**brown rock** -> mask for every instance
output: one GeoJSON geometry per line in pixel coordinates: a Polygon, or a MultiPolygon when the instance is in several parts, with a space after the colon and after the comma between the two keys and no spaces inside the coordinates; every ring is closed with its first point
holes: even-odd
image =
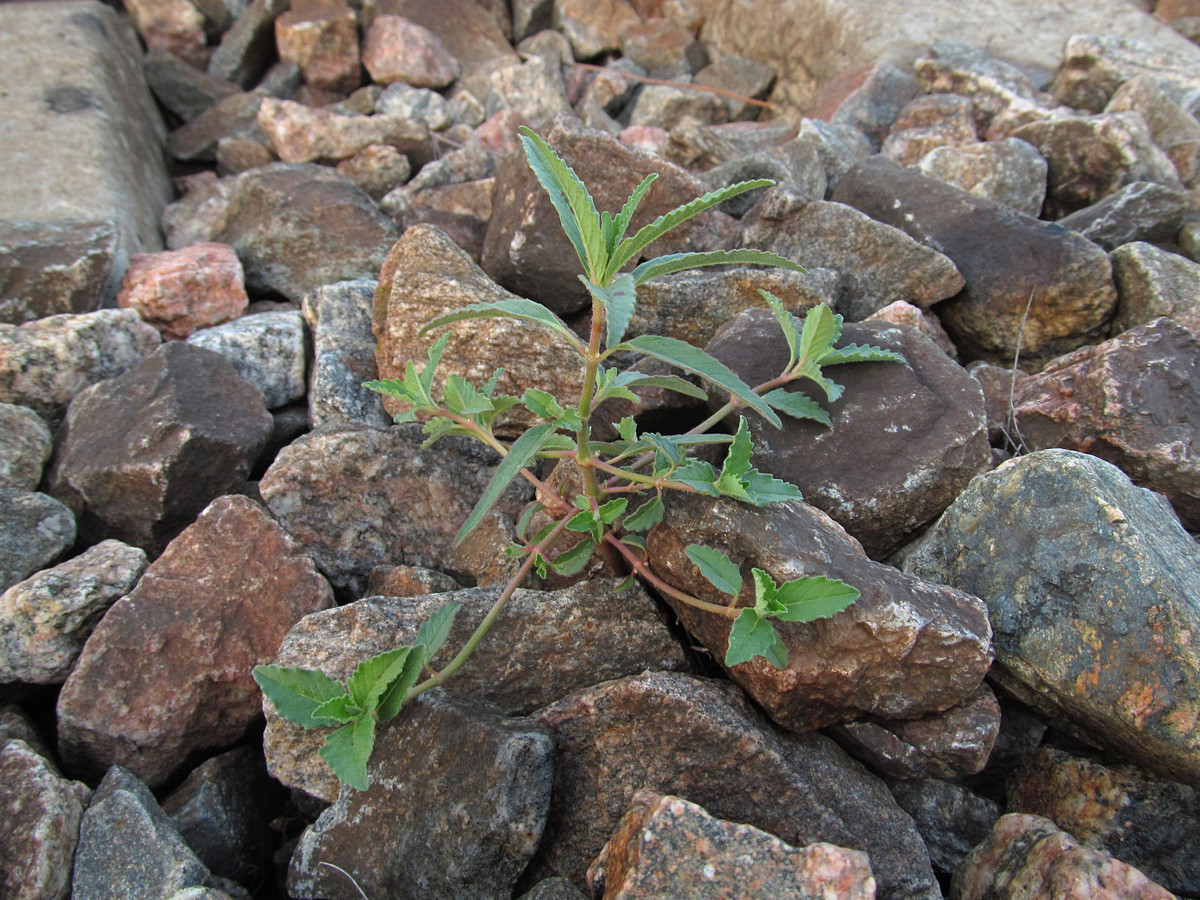
{"type": "Polygon", "coordinates": [[[814,100],[808,114],[815,118],[859,129],[870,141],[873,148],[877,151],[902,108],[918,94],[919,90],[912,74],[887,63],[877,62],[851,69],[823,85],[814,100]]]}
{"type": "Polygon", "coordinates": [[[1200,332],[1200,265],[1185,257],[1142,242],[1131,242],[1115,249],[1110,255],[1119,296],[1118,308],[1113,323],[1114,332],[1119,333],[1147,323],[1161,316],[1169,316],[1195,332],[1200,332]]]}
{"type": "Polygon", "coordinates": [[[446,49],[437,35],[425,28],[400,16],[378,15],[368,28],[363,40],[362,51],[363,64],[375,83],[385,85],[399,81],[418,87],[441,89],[453,83],[462,72],[458,62],[446,49]]]}
{"type": "Polygon", "coordinates": [[[117,301],[120,307],[134,309],[167,340],[183,340],[197,330],[229,321],[243,314],[248,304],[243,281],[243,269],[234,250],[230,245],[210,242],[153,254],[134,254],[126,271],[117,301]]]}
{"type": "Polygon", "coordinates": [[[586,869],[615,830],[633,795],[641,788],[692,799],[715,817],[752,825],[796,847],[822,841],[869,853],[879,898],[934,900],[940,896],[925,850],[908,817],[898,811],[885,787],[826,738],[816,734],[793,736],[772,728],[729,683],[666,673],[650,673],[605,683],[572,695],[542,710],[536,717],[550,730],[555,742],[555,786],[545,836],[525,880],[561,874],[583,887],[586,869]]]}
{"type": "Polygon", "coordinates": [[[370,144],[358,151],[354,155],[339,162],[336,169],[339,174],[346,178],[377,201],[410,178],[412,167],[407,157],[393,146],[385,144],[370,144]]]}
{"type": "Polygon", "coordinates": [[[386,564],[375,567],[370,574],[364,593],[367,597],[374,596],[409,597],[459,590],[462,586],[453,578],[439,571],[422,567],[402,565],[396,566],[386,564]]]}
{"type": "Polygon", "coordinates": [[[114,296],[119,278],[118,233],[112,223],[96,222],[2,222],[0,226],[0,322],[16,325],[53,315],[85,313],[95,310],[114,296]]]}
{"type": "Polygon", "coordinates": [[[59,747],[67,764],[96,776],[115,763],[126,767],[154,786],[165,782],[194,751],[231,745],[261,713],[261,694],[250,673],[254,665],[271,660],[288,629],[301,617],[332,605],[332,592],[303,552],[254,501],[237,496],[218,498],[146,571],[133,593],[115,603],[90,638],[76,668],[64,686],[58,701],[59,747]]]}
{"type": "Polygon", "coordinates": [[[615,51],[621,48],[621,34],[624,29],[640,23],[640,17],[628,0],[553,0],[552,26],[568,37],[576,60],[589,60],[607,51],[615,51]]]}
{"type": "Polygon", "coordinates": [[[1117,300],[1108,260],[1099,247],[1060,226],[1042,222],[876,157],[858,162],[839,183],[832,199],[851,205],[875,219],[901,229],[919,241],[939,250],[955,263],[966,282],[962,293],[938,307],[938,315],[963,355],[996,362],[1012,360],[1019,345],[1021,360],[1040,363],[1101,337],[1117,300]]]}
{"type": "Polygon", "coordinates": [[[280,60],[298,65],[306,84],[321,89],[337,92],[352,91],[360,85],[361,78],[357,16],[349,6],[336,0],[325,0],[320,3],[310,3],[301,11],[299,3],[275,20],[275,32],[280,60]]]}
{"type": "Polygon", "coordinates": [[[214,162],[219,141],[226,138],[252,135],[258,132],[257,114],[265,95],[256,91],[233,94],[223,98],[191,120],[169,133],[166,140],[167,151],[175,159],[186,162],[214,162]]]}
{"type": "Polygon", "coordinates": [[[1198,443],[1194,423],[1200,420],[1200,338],[1174,320],[1163,318],[1127,331],[1109,341],[1074,352],[1051,363],[1042,372],[1019,382],[1014,400],[1015,423],[1030,449],[1060,448],[1089,453],[1120,467],[1137,484],[1166,495],[1187,527],[1200,529],[1200,458],[1190,449],[1198,443]]]}
{"type": "Polygon", "coordinates": [[[1015,138],[1006,138],[961,146],[936,148],[922,158],[917,167],[922,174],[945,182],[970,193],[1005,205],[1032,217],[1040,216],[1046,193],[1047,163],[1032,145],[1015,138]]]}
{"type": "Polygon", "coordinates": [[[932,340],[952,359],[957,359],[958,355],[956,348],[935,314],[931,311],[921,309],[904,301],[897,301],[870,315],[865,321],[875,321],[904,326],[920,332],[932,340]]]}
{"type": "Polygon", "coordinates": [[[647,900],[652,897],[677,896],[715,898],[741,895],[748,890],[773,898],[799,900],[832,892],[846,900],[875,900],[875,884],[867,854],[820,842],[798,849],[757,828],[716,819],[699,806],[681,798],[644,790],[636,793],[615,832],[589,870],[588,883],[595,897],[603,891],[604,900],[647,900]]]}
{"type": "Polygon", "coordinates": [[[271,419],[260,392],[241,379],[228,361],[216,353],[181,342],[170,342],[129,372],[91,387],[73,401],[65,421],[57,455],[48,478],[49,490],[76,512],[81,534],[88,543],[113,537],[157,554],[217,496],[240,489],[271,433],[271,419]]]}
{"type": "Polygon", "coordinates": [[[419,167],[436,156],[428,128],[422,122],[402,120],[391,116],[345,116],[290,101],[264,98],[258,113],[258,122],[274,151],[283,162],[300,163],[319,160],[332,162],[349,158],[372,145],[389,145],[411,157],[414,167],[419,167]]]}
{"type": "Polygon", "coordinates": [[[1082,847],[1069,835],[1041,817],[1010,814],[1001,818],[989,838],[969,853],[952,879],[949,900],[1017,900],[1087,900],[1102,896],[1123,900],[1171,900],[1172,894],[1137,870],[1101,852],[1082,847]]]}
{"type": "Polygon", "coordinates": [[[968,145],[979,142],[972,103],[969,99],[953,94],[926,94],[909,102],[900,112],[882,146],[882,153],[902,165],[914,165],[935,148],[968,145]]]}
{"type": "Polygon", "coordinates": [[[626,25],[619,34],[622,56],[630,60],[648,72],[691,74],[698,72],[707,62],[707,55],[693,33],[666,19],[656,18],[649,21],[626,25]]]}
{"type": "Polygon", "coordinates": [[[150,50],[170,53],[201,67],[207,63],[206,42],[204,27],[204,17],[194,4],[185,0],[131,0],[127,8],[140,34],[150,50]]]}
{"type": "Polygon", "coordinates": [[[1153,142],[1163,150],[1172,161],[1181,180],[1187,185],[1193,184],[1200,175],[1200,123],[1183,105],[1171,98],[1163,88],[1149,77],[1138,75],[1128,80],[1115,92],[1104,110],[1108,113],[1127,111],[1137,111],[1147,123],[1153,142]]]}
{"type": "MultiPolygon", "coordinates": [[[[432,318],[478,302],[493,302],[515,297],[492,282],[461,248],[434,226],[418,225],[408,229],[393,248],[382,271],[373,309],[373,328],[377,339],[376,360],[380,379],[401,378],[409,361],[421,364],[438,335],[419,333],[432,318]]],[[[583,362],[566,338],[550,330],[515,319],[491,318],[457,324],[442,356],[435,396],[440,396],[441,381],[452,372],[481,387],[499,367],[505,369],[497,385],[497,394],[519,396],[529,387],[547,391],[562,399],[577,398],[582,388],[583,362]]],[[[515,433],[534,422],[532,414],[519,406],[507,413],[500,429],[515,433]]],[[[385,398],[384,405],[391,415],[400,412],[403,404],[392,398],[385,398]]]]}
{"type": "Polygon", "coordinates": [[[1196,77],[1200,67],[1200,58],[1194,45],[1160,42],[1115,36],[1124,32],[1116,31],[1109,33],[1074,33],[1067,41],[1063,49],[1061,62],[1049,89],[1060,101],[1071,107],[1099,113],[1123,83],[1139,75],[1149,78],[1191,112],[1195,112],[1200,99],[1195,94],[1196,77]]]}

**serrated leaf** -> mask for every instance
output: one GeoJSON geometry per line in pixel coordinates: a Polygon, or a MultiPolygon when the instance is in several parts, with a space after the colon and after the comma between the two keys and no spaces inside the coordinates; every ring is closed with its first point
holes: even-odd
{"type": "Polygon", "coordinates": [[[803,499],[798,487],[791,483],[752,468],[741,477],[746,496],[745,501],[757,506],[763,506],[776,503],[803,499]]]}
{"type": "Polygon", "coordinates": [[[521,469],[532,460],[550,435],[554,432],[555,425],[551,423],[535,426],[528,429],[514,442],[496,470],[472,512],[458,532],[453,542],[454,547],[481,522],[489,510],[493,507],[509,484],[517,477],[521,469]]]}
{"type": "Polygon", "coordinates": [[[819,365],[823,357],[829,352],[840,333],[841,317],[833,313],[829,307],[822,303],[815,306],[806,314],[800,337],[798,358],[802,365],[819,365]]]}
{"type": "Polygon", "coordinates": [[[752,446],[747,422],[744,416],[739,416],[739,425],[723,464],[716,486],[719,493],[739,499],[748,499],[742,481],[742,476],[749,471],[752,446]]]}
{"type": "Polygon", "coordinates": [[[530,168],[548,194],[559,216],[563,228],[576,251],[586,272],[598,277],[604,271],[608,258],[603,228],[594,201],[579,177],[543,139],[527,127],[521,126],[519,130],[530,168]]]}
{"type": "Polygon", "coordinates": [[[380,697],[401,672],[410,647],[399,647],[360,661],[356,668],[347,681],[348,692],[360,709],[365,711],[374,709],[377,705],[380,697]]]}
{"type": "Polygon", "coordinates": [[[341,696],[330,699],[321,704],[313,713],[313,720],[328,720],[332,722],[345,723],[351,722],[365,711],[356,704],[349,694],[342,694],[341,696]]]}
{"type": "Polygon", "coordinates": [[[625,273],[616,277],[608,286],[597,285],[584,276],[579,276],[591,293],[602,301],[606,309],[606,348],[616,346],[621,341],[634,313],[636,301],[636,286],[632,275],[625,273]]]}
{"type": "Polygon", "coordinates": [[[759,294],[767,303],[781,328],[789,348],[789,361],[785,371],[789,370],[795,365],[797,358],[799,335],[792,316],[784,306],[782,301],[775,294],[759,288],[759,294]]]}
{"type": "Polygon", "coordinates": [[[724,661],[726,666],[730,667],[750,660],[757,656],[765,657],[769,663],[777,668],[784,668],[787,663],[787,650],[771,623],[762,617],[751,607],[742,610],[731,628],[728,646],[724,661]]]}
{"type": "Polygon", "coordinates": [[[763,399],[775,409],[793,418],[814,420],[828,427],[833,426],[828,414],[816,401],[804,394],[797,391],[789,391],[783,388],[777,388],[763,395],[763,399]]]}
{"type": "Polygon", "coordinates": [[[575,575],[584,569],[593,555],[596,544],[592,539],[588,538],[581,541],[573,547],[557,556],[551,566],[554,571],[561,576],[568,577],[575,575]]]}
{"type": "Polygon", "coordinates": [[[775,614],[780,620],[795,622],[809,622],[835,615],[853,604],[860,596],[860,591],[840,581],[822,576],[806,576],[788,581],[776,588],[773,580],[764,572],[763,596],[785,609],[775,614]]]}
{"type": "Polygon", "coordinates": [[[252,675],[266,696],[274,705],[280,716],[305,728],[321,727],[336,724],[336,720],[314,718],[313,713],[326,701],[347,694],[344,687],[320,671],[298,667],[281,667],[273,665],[257,665],[252,671],[252,675]]]}
{"type": "Polygon", "coordinates": [[[493,400],[481,393],[462,376],[452,372],[448,375],[443,386],[443,399],[446,406],[450,411],[466,416],[493,411],[493,400]]]}
{"type": "Polygon", "coordinates": [[[738,568],[725,553],[717,549],[697,544],[690,544],[685,549],[686,556],[699,568],[702,575],[720,592],[734,596],[740,593],[743,580],[738,568]]]}
{"type": "Polygon", "coordinates": [[[715,497],[720,495],[715,484],[715,473],[711,465],[706,462],[698,460],[691,460],[683,465],[676,467],[670,475],[671,481],[691,488],[696,491],[705,495],[715,497]]]}
{"type": "Polygon", "coordinates": [[[671,375],[645,375],[632,371],[627,370],[618,376],[617,383],[630,388],[643,387],[658,387],[689,396],[701,400],[707,400],[707,393],[700,388],[685,379],[671,375]]]}
{"type": "Polygon", "coordinates": [[[356,790],[367,790],[368,784],[367,763],[373,749],[375,734],[375,719],[369,715],[363,715],[351,723],[343,726],[330,734],[319,752],[339,779],[356,790]]]}
{"type": "Polygon", "coordinates": [[[531,322],[552,330],[565,338],[581,353],[585,350],[577,336],[552,312],[541,304],[524,298],[511,298],[502,300],[477,303],[438,316],[425,325],[420,332],[421,337],[431,330],[460,321],[481,318],[512,318],[531,322]]]}
{"type": "Polygon", "coordinates": [[[702,377],[718,385],[757,411],[769,422],[777,427],[781,427],[781,422],[776,413],[747,385],[731,370],[722,363],[702,350],[677,339],[654,335],[643,335],[622,343],[621,347],[645,354],[702,377]]]}
{"type": "Polygon", "coordinates": [[[445,642],[450,634],[456,615],[460,608],[460,604],[453,602],[449,602],[438,608],[422,625],[413,643],[414,646],[424,646],[427,659],[435,655],[445,642]]]}
{"type": "Polygon", "coordinates": [[[388,721],[400,711],[406,699],[408,692],[416,683],[429,657],[424,644],[417,644],[410,649],[399,677],[393,680],[378,702],[377,714],[380,721],[388,721]]]}
{"type": "Polygon", "coordinates": [[[627,263],[639,255],[643,249],[667,232],[709,208],[748,191],[774,184],[770,179],[759,179],[732,185],[710,192],[659,217],[619,245],[609,260],[603,277],[609,279],[627,263]]]}
{"type": "Polygon", "coordinates": [[[567,530],[578,533],[589,533],[594,541],[599,542],[603,536],[603,526],[597,514],[589,509],[578,513],[569,520],[565,526],[567,530]]]}
{"type": "Polygon", "coordinates": [[[624,440],[634,444],[638,439],[636,422],[632,417],[626,416],[619,422],[617,427],[619,436],[624,440]]]}
{"type": "Polygon", "coordinates": [[[620,517],[624,512],[628,504],[627,498],[617,498],[600,505],[598,509],[598,515],[601,522],[605,524],[610,524],[620,517]]]}
{"type": "Polygon", "coordinates": [[[850,344],[840,348],[832,349],[821,360],[821,365],[835,365],[849,363],[872,362],[896,362],[907,363],[906,358],[897,352],[874,346],[866,345],[850,344]]]}
{"type": "Polygon", "coordinates": [[[639,507],[624,520],[624,528],[636,532],[645,531],[662,521],[665,509],[663,502],[660,497],[654,496],[639,507]]]}
{"type": "Polygon", "coordinates": [[[807,271],[797,264],[775,254],[765,251],[744,248],[742,249],[676,253],[655,258],[639,264],[631,273],[635,285],[640,286],[650,279],[700,267],[719,265],[760,265],[780,267],[802,272],[807,271]]]}

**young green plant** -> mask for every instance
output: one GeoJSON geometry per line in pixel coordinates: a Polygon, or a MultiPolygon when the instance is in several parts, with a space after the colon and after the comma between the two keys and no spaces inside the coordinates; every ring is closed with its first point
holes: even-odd
{"type": "Polygon", "coordinates": [[[738,607],[743,581],[740,569],[717,548],[690,545],[688,556],[728,603],[713,603],[678,590],[652,571],[643,534],[664,518],[663,492],[674,489],[760,505],[800,499],[797,487],[752,467],[749,429],[742,411],[755,413],[779,428],[781,415],[831,424],[825,409],[807,395],[783,389],[792,382],[808,379],[832,402],[843,390],[823,373],[824,367],[853,362],[900,361],[898,354],[870,346],[837,346],[843,320],[822,304],[808,311],[801,328],[774,294],[760,292],[781,327],[789,360],[777,377],[753,388],[707,352],[672,337],[644,334],[625,339],[636,308],[637,289],[649,279],[697,267],[728,264],[777,266],[803,272],[798,264],[762,250],[744,249],[669,254],[642,261],[643,252],[667,232],[725,200],[773,183],[764,179],[744,182],[711,192],[663,215],[629,235],[630,223],[657,176],[643,179],[617,213],[601,212],[575,172],[534,132],[523,127],[521,138],[531,169],[546,192],[584,269],[580,277],[591,297],[591,326],[586,342],[543,304],[518,298],[470,305],[431,320],[421,334],[477,318],[511,318],[554,334],[577,352],[584,377],[578,397],[558,397],[531,386],[519,398],[498,393],[499,372],[481,386],[451,372],[436,391],[436,372],[452,334],[446,331],[432,344],[421,371],[410,360],[403,378],[370,382],[367,386],[406,404],[396,422],[423,421],[428,445],[448,434],[472,437],[492,448],[501,458],[495,473],[455,538],[456,545],[482,521],[511,483],[521,477],[538,487],[539,501],[529,505],[516,523],[518,540],[508,551],[523,560],[484,618],[450,661],[435,671],[430,662],[448,635],[455,609],[445,606],[426,623],[414,644],[365,660],[344,687],[311,669],[256,666],[255,677],[282,716],[305,727],[339,726],[320,751],[338,777],[355,787],[364,787],[376,722],[394,716],[406,701],[445,682],[469,657],[530,571],[576,576],[598,557],[677,601],[733,620],[723,662],[729,667],[761,656],[774,666],[786,666],[786,650],[771,621],[805,622],[834,615],[858,599],[858,590],[834,579],[811,575],[777,585],[767,572],[753,568],[754,604],[738,607]],[[609,365],[616,353],[650,356],[707,382],[729,399],[705,421],[685,434],[641,433],[632,417],[616,423],[616,439],[594,440],[591,421],[600,405],[613,397],[637,401],[634,388],[655,386],[706,400],[707,394],[691,381],[674,375],[650,376],[609,365]],[[543,459],[578,467],[580,489],[565,494],[544,483],[535,472],[543,459]],[[521,406],[539,420],[509,444],[497,437],[494,427],[510,409],[521,406]],[[721,470],[695,455],[697,447],[726,444],[721,470]],[[737,412],[734,434],[712,433],[712,429],[737,412]]]}

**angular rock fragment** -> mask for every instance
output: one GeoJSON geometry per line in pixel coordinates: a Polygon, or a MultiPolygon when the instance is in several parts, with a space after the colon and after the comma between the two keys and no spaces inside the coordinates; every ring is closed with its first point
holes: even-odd
{"type": "Polygon", "coordinates": [[[398,717],[382,727],[369,765],[369,789],[360,792],[344,785],[336,802],[302,835],[289,866],[288,889],[292,897],[355,900],[363,889],[372,897],[418,896],[432,900],[507,896],[541,840],[551,796],[553,741],[545,729],[532,719],[506,716],[489,704],[476,700],[459,700],[437,691],[413,700],[398,717]],[[351,875],[352,883],[332,865],[351,875]]]}
{"type": "Polygon", "coordinates": [[[832,107],[827,119],[831,124],[850,126],[862,132],[871,142],[873,149],[877,151],[903,107],[917,95],[919,90],[911,73],[884,62],[877,62],[850,72],[826,87],[810,114],[819,119],[826,118],[822,114],[826,105],[832,107]]]}
{"type": "Polygon", "coordinates": [[[916,330],[929,338],[952,359],[957,360],[958,356],[957,349],[940,323],[935,313],[931,311],[924,311],[915,306],[904,301],[896,301],[863,320],[871,322],[880,322],[903,326],[916,330]]]}
{"type": "Polygon", "coordinates": [[[243,269],[233,248],[225,244],[207,242],[153,254],[134,254],[126,270],[117,300],[118,307],[135,309],[143,320],[155,327],[166,340],[184,340],[196,330],[219,324],[242,315],[248,303],[243,281],[243,269]]]}
{"type": "Polygon", "coordinates": [[[341,115],[322,109],[316,109],[288,100],[277,100],[269,97],[263,99],[257,114],[257,121],[271,147],[282,161],[287,163],[334,162],[350,158],[371,145],[390,145],[409,157],[414,168],[419,168],[437,155],[427,126],[418,121],[410,121],[387,115],[341,115]]]}
{"type": "MultiPolygon", "coordinates": [[[[832,404],[816,391],[807,395],[827,409],[833,425],[786,417],[778,430],[756,416],[748,417],[757,468],[797,485],[807,502],[823,510],[858,540],[871,558],[883,558],[940,515],[974,476],[991,468],[984,399],[978,383],[929,339],[912,328],[875,321],[845,325],[840,343],[876,346],[899,353],[907,362],[853,363],[827,372],[846,391],[832,404]]],[[[770,311],[750,308],[725,325],[705,348],[749,385],[760,385],[777,376],[788,365],[788,346],[770,311]]],[[[794,383],[784,390],[811,392],[811,386],[794,383]]],[[[714,393],[708,402],[712,409],[724,399],[714,393]]]]}
{"type": "Polygon", "coordinates": [[[1062,61],[1048,89],[1062,102],[1072,107],[1098,113],[1104,108],[1121,85],[1134,77],[1142,76],[1159,86],[1166,94],[1192,113],[1200,111],[1200,93],[1196,78],[1200,71],[1200,60],[1193,47],[1155,43],[1114,34],[1076,33],[1068,39],[1063,49],[1062,61]]]}
{"type": "Polygon", "coordinates": [[[953,94],[928,94],[911,100],[900,112],[882,146],[881,153],[902,165],[914,165],[936,148],[966,146],[979,142],[972,103],[969,99],[953,94]]]}
{"type": "Polygon", "coordinates": [[[76,523],[70,509],[54,498],[42,493],[22,491],[10,488],[0,488],[0,589],[5,591],[51,563],[74,543],[76,536],[76,523]]]}
{"type": "Polygon", "coordinates": [[[361,82],[358,23],[354,10],[344,3],[335,1],[304,5],[303,10],[297,5],[277,18],[274,22],[276,41],[281,61],[297,65],[306,84],[315,88],[336,92],[354,90],[361,82]]]}
{"type": "Polygon", "coordinates": [[[210,76],[207,72],[168,52],[150,50],[144,59],[143,70],[148,85],[157,100],[165,107],[186,122],[195,118],[224,98],[240,91],[238,85],[223,79],[210,76]]]}
{"type": "Polygon", "coordinates": [[[1162,242],[1172,240],[1182,225],[1189,202],[1187,191],[1151,182],[1138,181],[1124,186],[1095,203],[1059,219],[1058,224],[1078,232],[1107,250],[1135,241],[1162,242]]]}
{"type": "Polygon", "coordinates": [[[252,0],[236,18],[232,27],[222,35],[221,40],[209,59],[207,71],[211,75],[235,82],[244,89],[250,89],[268,69],[276,51],[274,40],[274,21],[289,8],[288,0],[252,0]]]}
{"type": "Polygon", "coordinates": [[[1114,332],[1118,334],[1139,325],[1144,325],[1161,316],[1168,316],[1192,330],[1200,332],[1200,265],[1185,257],[1142,242],[1131,242],[1116,248],[1110,255],[1119,298],[1117,311],[1113,321],[1114,332]]]}
{"type": "Polygon", "coordinates": [[[939,306],[938,315],[964,356],[1011,362],[1019,347],[1021,360],[1040,363],[1100,338],[1117,300],[1109,263],[1102,250],[1081,236],[1051,223],[1042,222],[878,158],[862,160],[840,181],[832,199],[850,205],[877,220],[894,226],[952,259],[966,282],[960,294],[939,306]]]}
{"type": "Polygon", "coordinates": [[[1150,769],[1195,786],[1200,783],[1200,732],[1195,728],[1200,699],[1200,658],[1184,636],[1200,626],[1198,549],[1162,496],[1133,486],[1119,469],[1095,457],[1067,450],[1045,450],[1008,461],[990,473],[977,477],[905,559],[905,571],[968,591],[986,602],[994,630],[996,662],[991,671],[992,681],[1050,720],[1083,732],[1089,740],[1114,749],[1150,769]]]}
{"type": "Polygon", "coordinates": [[[930,778],[920,779],[887,779],[888,787],[899,806],[911,816],[929,851],[935,871],[949,874],[957,871],[968,852],[987,838],[1004,811],[1001,805],[953,782],[930,778]]]}
{"type": "Polygon", "coordinates": [[[53,442],[50,430],[38,415],[28,407],[0,402],[0,487],[24,491],[34,491],[41,481],[43,469],[51,454],[53,442]]]}
{"type": "Polygon", "coordinates": [[[147,565],[146,554],[141,550],[110,539],[97,544],[83,553],[52,568],[39,572],[0,595],[0,682],[20,681],[28,683],[57,684],[66,679],[92,630],[112,604],[131,591],[147,565]]]}
{"type": "Polygon", "coordinates": [[[408,19],[395,15],[378,15],[371,23],[365,34],[362,47],[363,64],[375,83],[383,85],[400,82],[419,87],[440,89],[449,86],[461,73],[461,67],[435,34],[408,19]]]}
{"type": "Polygon", "coordinates": [[[17,325],[54,315],[88,313],[110,301],[115,295],[120,276],[118,238],[117,229],[109,222],[64,221],[45,223],[0,221],[0,322],[17,325]]]}
{"type": "Polygon", "coordinates": [[[945,182],[974,195],[1003,204],[1029,216],[1039,217],[1045,199],[1047,179],[1047,162],[1031,144],[1016,138],[1005,139],[958,146],[939,147],[931,151],[918,162],[917,169],[924,175],[945,182]]]}
{"type": "MultiPolygon", "coordinates": [[[[641,588],[619,595],[612,581],[595,580],[554,592],[519,589],[478,649],[446,685],[452,695],[484,698],[511,715],[523,715],[601,681],[649,671],[683,671],[690,665],[680,645],[662,621],[654,604],[641,588]]],[[[439,669],[452,659],[498,597],[500,586],[407,597],[371,597],[307,618],[295,626],[281,645],[275,665],[317,667],[333,678],[345,681],[360,660],[411,642],[428,616],[449,602],[461,604],[447,644],[432,662],[439,669]]],[[[319,753],[324,731],[307,731],[282,719],[268,706],[264,744],[272,774],[283,783],[331,801],[337,796],[337,783],[319,753]]]]}
{"type": "Polygon", "coordinates": [[[1103,110],[1108,113],[1127,111],[1134,111],[1140,114],[1146,122],[1152,139],[1170,158],[1185,185],[1191,185],[1200,174],[1200,124],[1190,112],[1169,96],[1166,90],[1151,78],[1144,75],[1137,75],[1122,83],[1103,110]]]}
{"type": "Polygon", "coordinates": [[[261,713],[261,694],[250,673],[254,665],[270,661],[289,628],[301,617],[332,605],[332,591],[308,558],[259,505],[241,496],[219,498],[146,570],[134,591],[114,604],[89,639],[58,700],[59,746],[65,760],[74,768],[94,774],[116,763],[138,773],[149,785],[162,785],[195,751],[232,745],[261,713]]]}
{"type": "Polygon", "coordinates": [[[1109,340],[1057,359],[1039,373],[1019,382],[1013,399],[1015,424],[1030,449],[1060,448],[1088,453],[1120,467],[1135,483],[1167,496],[1186,527],[1200,529],[1200,457],[1194,449],[1200,414],[1200,338],[1181,323],[1165,318],[1132,328],[1109,340]]]}
{"type": "Polygon", "coordinates": [[[576,59],[589,60],[607,51],[619,50],[621,46],[620,35],[625,28],[639,23],[641,19],[628,0],[603,0],[599,2],[587,2],[583,0],[553,0],[552,27],[561,32],[568,38],[576,59]]]}
{"type": "Polygon", "coordinates": [[[168,152],[174,159],[186,162],[214,162],[220,141],[228,139],[254,139],[265,140],[257,121],[258,112],[265,97],[261,91],[235,93],[223,98],[192,120],[172,131],[167,137],[166,144],[168,152]]]}
{"type": "Polygon", "coordinates": [[[304,322],[300,311],[268,311],[245,316],[225,324],[199,330],[188,338],[188,343],[217,353],[228,359],[239,376],[262,393],[267,408],[273,410],[303,398],[306,393],[306,336],[304,322]]]}
{"type": "Polygon", "coordinates": [[[113,537],[157,555],[214,497],[240,489],[270,435],[272,425],[260,392],[241,379],[228,361],[216,353],[181,342],[170,342],[125,374],[94,385],[79,396],[70,407],[48,482],[50,492],[71,507],[79,518],[80,533],[89,542],[113,537]]]}
{"type": "Polygon", "coordinates": [[[338,163],[335,170],[377,201],[408,180],[412,172],[412,167],[407,158],[394,147],[386,144],[370,144],[350,157],[338,163]]]}

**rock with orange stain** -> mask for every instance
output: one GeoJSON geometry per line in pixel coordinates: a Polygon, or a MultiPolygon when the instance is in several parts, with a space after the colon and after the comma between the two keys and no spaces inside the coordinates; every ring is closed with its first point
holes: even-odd
{"type": "Polygon", "coordinates": [[[985,600],[994,631],[996,663],[990,672],[995,683],[1061,727],[1117,752],[1158,773],[1196,787],[1200,780],[1200,651],[1192,637],[1200,630],[1200,550],[1163,496],[1133,485],[1121,470],[1097,457],[1066,450],[1043,450],[1008,462],[973,481],[916,547],[905,552],[904,570],[925,579],[949,584],[985,600]]]}

